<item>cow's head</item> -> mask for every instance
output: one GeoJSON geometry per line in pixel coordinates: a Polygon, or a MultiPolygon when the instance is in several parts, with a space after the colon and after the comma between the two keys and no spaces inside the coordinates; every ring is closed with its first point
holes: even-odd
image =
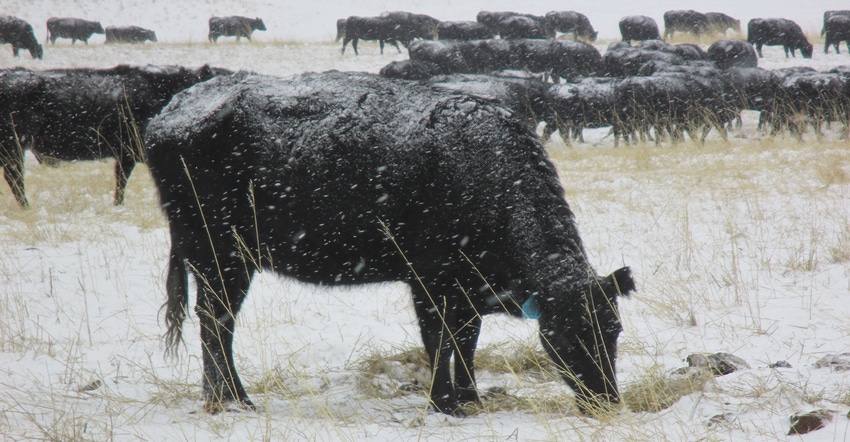
{"type": "Polygon", "coordinates": [[[31,55],[33,59],[43,59],[43,52],[44,54],[43,48],[41,44],[36,44],[28,48],[31,55]]]}
{"type": "Polygon", "coordinates": [[[598,36],[598,31],[593,31],[589,36],[590,41],[596,41],[598,36]]]}
{"type": "Polygon", "coordinates": [[[252,21],[252,25],[253,29],[261,31],[266,31],[267,29],[262,19],[258,17],[252,21]]]}
{"type": "Polygon", "coordinates": [[[741,33],[741,24],[739,19],[735,19],[732,23],[731,26],[734,31],[738,33],[741,33]]]}
{"type": "Polygon", "coordinates": [[[156,35],[154,31],[150,30],[148,30],[145,34],[145,38],[152,42],[156,42],[158,41],[156,35]]]}
{"type": "Polygon", "coordinates": [[[103,27],[101,23],[98,21],[99,22],[95,22],[93,26],[93,32],[95,33],[104,34],[105,32],[103,27]]]}
{"type": "Polygon", "coordinates": [[[811,59],[813,55],[813,45],[809,43],[806,43],[800,47],[800,51],[804,58],[809,59],[811,59]]]}
{"type": "Polygon", "coordinates": [[[580,290],[584,292],[577,300],[541,300],[539,324],[543,347],[558,367],[563,378],[576,394],[578,407],[584,413],[589,414],[597,410],[603,410],[620,400],[615,375],[615,363],[617,355],[617,339],[622,330],[616,301],[620,294],[627,295],[636,288],[629,267],[624,267],[605,277],[594,278],[580,290]]]}

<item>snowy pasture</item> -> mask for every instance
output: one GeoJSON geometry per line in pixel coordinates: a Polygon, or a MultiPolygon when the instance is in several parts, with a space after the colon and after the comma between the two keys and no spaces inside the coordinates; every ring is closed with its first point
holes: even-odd
{"type": "MultiPolygon", "coordinates": [[[[676,376],[690,354],[725,352],[743,358],[751,367],[723,376],[696,379],[683,390],[649,389],[658,410],[624,407],[615,414],[590,418],[577,415],[568,388],[548,371],[537,340],[535,321],[486,316],[481,336],[479,389],[486,393],[483,407],[464,420],[428,413],[425,393],[415,386],[428,380],[415,356],[421,341],[407,289],[398,283],[333,289],[311,286],[265,273],[256,278],[238,320],[235,349],[239,371],[259,411],[207,415],[200,400],[200,347],[196,320],[187,320],[180,360],[165,359],[161,337],[168,235],[147,168],[139,165],[131,177],[123,207],[112,206],[112,161],[71,163],[52,168],[26,157],[26,185],[32,208],[20,211],[4,183],[0,191],[0,333],[0,440],[583,440],[674,441],[719,440],[752,441],[794,440],[829,441],[850,439],[850,189],[850,147],[834,126],[819,143],[810,132],[800,142],[789,136],[770,137],[755,131],[755,116],[747,112],[742,133],[723,143],[712,135],[704,146],[691,143],[615,147],[604,131],[589,131],[586,143],[567,148],[555,137],[546,147],[558,169],[592,263],[600,273],[631,265],[639,292],[619,304],[624,327],[617,369],[621,390],[628,396],[676,376]],[[820,429],[801,436],[788,436],[791,415],[827,409],[833,418],[820,429]]],[[[106,67],[118,64],[206,64],[279,76],[330,69],[371,71],[406,56],[390,48],[381,56],[375,43],[361,43],[361,56],[341,55],[333,39],[335,18],[400,10],[428,13],[442,19],[472,19],[479,9],[506,9],[540,13],[565,7],[551,0],[530,2],[377,1],[351,2],[331,0],[303,3],[246,0],[169,2],[113,1],[74,2],[9,0],[0,11],[31,21],[40,40],[49,16],[79,16],[117,25],[134,24],[156,29],[161,43],[105,46],[98,35],[87,46],[61,41],[45,48],[45,60],[13,59],[8,46],[0,46],[0,67],[106,67]],[[270,30],[254,33],[254,43],[206,43],[206,18],[232,14],[261,16],[270,30]]],[[[600,31],[600,50],[617,37],[616,22],[623,15],[646,12],[660,23],[663,10],[685,8],[726,12],[743,20],[776,15],[797,20],[816,42],[814,59],[785,59],[781,48],[767,47],[761,67],[808,65],[821,70],[850,62],[848,53],[824,55],[819,33],[822,10],[846,8],[839,1],[809,2],[778,0],[766,5],[756,2],[640,2],[602,1],[580,8],[600,31]]]]}

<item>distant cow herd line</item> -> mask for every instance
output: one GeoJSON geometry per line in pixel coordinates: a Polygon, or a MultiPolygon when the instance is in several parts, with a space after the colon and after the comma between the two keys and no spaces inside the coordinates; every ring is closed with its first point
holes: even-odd
{"type": "MultiPolygon", "coordinates": [[[[575,40],[595,41],[598,34],[585,14],[574,11],[551,11],[542,16],[506,11],[480,11],[474,21],[442,21],[428,15],[399,11],[390,11],[377,16],[352,16],[338,20],[336,41],[343,39],[342,53],[350,41],[356,54],[359,40],[378,41],[382,52],[386,42],[400,50],[399,43],[407,47],[415,39],[440,40],[527,39],[553,39],[559,34],[572,34],[575,40]]],[[[105,34],[105,43],[140,43],[157,40],[155,31],[137,26],[102,26],[100,22],[68,17],[53,17],[47,20],[47,40],[53,44],[59,37],[87,43],[92,34],[105,34]]],[[[729,30],[741,33],[741,21],[719,11],[703,13],[692,10],[672,10],[664,13],[664,40],[673,37],[677,32],[691,34],[697,37],[724,35],[729,30]]],[[[749,21],[747,29],[748,41],[756,46],[760,56],[763,45],[782,45],[787,53],[799,49],[804,57],[811,58],[813,50],[800,26],[792,20],[754,18],[749,21]]],[[[21,48],[29,50],[33,58],[43,58],[43,49],[36,39],[32,26],[24,20],[11,16],[0,16],[0,44],[12,44],[15,57],[21,48]]],[[[208,40],[214,42],[225,36],[251,39],[252,31],[267,29],[262,19],[240,16],[210,17],[208,40]]],[[[833,10],[824,12],[821,36],[825,37],[824,53],[832,46],[838,53],[840,41],[846,42],[850,53],[850,10],[833,10]]],[[[645,14],[621,17],[619,27],[623,41],[661,39],[662,35],[655,20],[645,14]]]]}

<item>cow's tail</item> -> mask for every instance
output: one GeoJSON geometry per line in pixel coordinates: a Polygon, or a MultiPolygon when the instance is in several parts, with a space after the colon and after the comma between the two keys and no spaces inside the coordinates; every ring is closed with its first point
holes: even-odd
{"type": "Polygon", "coordinates": [[[167,330],[164,338],[166,347],[166,355],[177,356],[178,345],[182,340],[182,326],[188,312],[188,275],[185,263],[176,251],[172,237],[172,245],[166,282],[166,301],[163,307],[165,311],[165,319],[167,330]]]}

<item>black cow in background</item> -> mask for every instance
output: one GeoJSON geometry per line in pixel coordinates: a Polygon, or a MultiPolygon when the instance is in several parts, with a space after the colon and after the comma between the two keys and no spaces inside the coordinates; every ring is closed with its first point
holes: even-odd
{"type": "Polygon", "coordinates": [[[548,87],[544,96],[545,111],[543,119],[546,123],[542,136],[543,142],[548,141],[554,131],[558,130],[564,144],[570,145],[573,139],[584,143],[583,128],[599,128],[613,125],[615,120],[615,89],[618,79],[610,78],[587,77],[578,82],[552,85],[548,87]]]}
{"type": "Polygon", "coordinates": [[[36,39],[32,26],[27,22],[21,19],[11,16],[0,16],[0,44],[11,44],[12,48],[13,56],[18,57],[20,49],[27,49],[30,53],[33,59],[43,59],[43,49],[36,39]]]}
{"type": "Polygon", "coordinates": [[[746,41],[740,40],[720,40],[711,44],[707,50],[708,58],[714,62],[720,69],[726,69],[731,67],[750,68],[755,68],[758,64],[758,56],[752,44],[746,41]]]}
{"type": "Polygon", "coordinates": [[[121,65],[107,69],[62,69],[45,71],[11,70],[0,71],[0,157],[6,178],[20,206],[28,207],[23,182],[24,151],[29,148],[41,159],[69,161],[116,158],[115,172],[116,176],[115,205],[123,202],[126,183],[136,163],[145,161],[141,141],[148,121],[166,105],[177,92],[226,71],[205,66],[197,69],[169,66],[159,67],[155,66],[135,67],[121,65]]]}
{"type": "Polygon", "coordinates": [[[572,80],[584,76],[596,75],[600,70],[601,55],[595,47],[583,42],[559,40],[520,39],[514,40],[437,41],[435,42],[425,41],[414,42],[409,49],[410,59],[432,63],[438,66],[446,73],[490,73],[497,70],[516,69],[548,75],[556,82],[563,78],[572,80]]]}
{"type": "Polygon", "coordinates": [[[390,21],[394,33],[392,37],[406,47],[413,41],[418,39],[433,40],[438,37],[438,30],[439,20],[426,14],[420,14],[403,11],[388,11],[379,15],[386,18],[390,21]]]}
{"type": "Polygon", "coordinates": [[[556,170],[534,134],[500,105],[467,95],[440,91],[420,83],[389,80],[366,73],[325,72],[284,79],[247,74],[216,78],[181,94],[150,124],[146,139],[149,166],[170,228],[171,248],[166,288],[167,343],[173,351],[179,342],[189,300],[189,273],[197,279],[196,312],[200,324],[205,410],[218,413],[230,404],[254,409],[237,373],[232,342],[238,313],[256,272],[266,269],[310,283],[338,286],[400,280],[409,286],[431,370],[430,403],[436,411],[463,417],[462,403],[480,403],[475,380],[474,357],[483,315],[497,313],[538,317],[541,343],[576,396],[579,410],[587,412],[619,402],[615,371],[618,336],[622,328],[616,312],[619,294],[627,295],[636,287],[627,267],[603,277],[590,265],[556,170]],[[212,107],[209,96],[219,97],[212,107]]]}
{"type": "Polygon", "coordinates": [[[379,72],[382,77],[409,80],[426,80],[434,76],[440,75],[445,72],[441,66],[431,62],[407,59],[407,60],[394,61],[382,67],[379,72]]]}
{"type": "Polygon", "coordinates": [[[94,34],[104,34],[105,31],[100,22],[96,21],[92,21],[76,18],[63,17],[63,18],[52,17],[48,19],[46,24],[48,33],[47,37],[53,45],[57,38],[70,38],[73,44],[78,40],[83,41],[86,45],[88,39],[94,34]]]}
{"type": "Polygon", "coordinates": [[[724,13],[712,12],[708,12],[704,14],[708,20],[709,28],[713,33],[725,35],[727,31],[730,29],[740,34],[741,30],[740,20],[734,18],[724,13]]]}
{"type": "Polygon", "coordinates": [[[491,39],[495,37],[495,33],[488,27],[476,21],[443,21],[438,24],[437,29],[438,38],[441,40],[474,40],[491,39]]]}
{"type": "Polygon", "coordinates": [[[821,37],[825,36],[827,26],[827,22],[830,17],[843,15],[846,16],[850,16],[850,10],[829,10],[824,12],[823,17],[823,25],[822,29],[820,33],[821,37]]]}
{"type": "Polygon", "coordinates": [[[839,14],[835,14],[829,17],[828,17],[824,25],[825,42],[824,53],[828,53],[830,45],[834,46],[836,53],[840,53],[839,48],[841,42],[844,41],[848,48],[848,52],[850,52],[850,15],[839,14]]]}
{"type": "Polygon", "coordinates": [[[601,60],[601,71],[604,76],[621,78],[638,75],[638,73],[644,64],[651,61],[658,61],[670,64],[682,64],[686,62],[684,58],[674,52],[642,48],[638,47],[625,46],[606,51],[601,60]]]}
{"type": "Polygon", "coordinates": [[[208,40],[215,43],[219,37],[226,37],[235,36],[238,43],[243,36],[251,41],[251,34],[256,30],[263,31],[268,30],[260,17],[254,18],[239,16],[215,17],[209,19],[209,27],[208,40]]]}
{"type": "Polygon", "coordinates": [[[755,45],[759,58],[763,57],[762,50],[763,45],[782,45],[787,59],[790,50],[792,56],[796,57],[795,50],[799,49],[803,58],[812,58],[813,46],[809,43],[804,34],[801,27],[795,22],[791,20],[780,18],[756,18],[750,20],[748,24],[748,42],[755,45]]]}
{"type": "Polygon", "coordinates": [[[584,40],[595,41],[598,35],[598,31],[595,31],[586,15],[575,11],[550,11],[544,16],[549,28],[553,32],[572,33],[575,40],[583,39],[584,40]]]}
{"type": "Polygon", "coordinates": [[[502,38],[518,39],[525,38],[546,38],[551,39],[555,37],[555,32],[549,25],[545,17],[508,11],[480,11],[476,16],[476,21],[488,27],[502,38]]]}
{"type": "Polygon", "coordinates": [[[146,41],[157,42],[155,31],[136,26],[125,26],[121,27],[107,26],[105,29],[105,43],[143,43],[146,41]]]}
{"type": "Polygon", "coordinates": [[[698,38],[711,32],[710,24],[706,15],[702,13],[692,10],[671,10],[665,12],[663,16],[665,29],[663,36],[664,39],[672,38],[675,32],[692,34],[698,38]]]}
{"type": "Polygon", "coordinates": [[[619,22],[619,28],[624,42],[658,39],[661,38],[656,21],[650,17],[642,15],[624,16],[619,22]]]}
{"type": "Polygon", "coordinates": [[[358,45],[359,40],[373,41],[376,40],[379,42],[381,54],[383,54],[385,42],[391,44],[401,53],[396,36],[395,28],[393,23],[388,17],[369,17],[349,16],[345,21],[344,35],[341,51],[343,55],[346,47],[350,41],[355,54],[359,56],[358,45]]]}

